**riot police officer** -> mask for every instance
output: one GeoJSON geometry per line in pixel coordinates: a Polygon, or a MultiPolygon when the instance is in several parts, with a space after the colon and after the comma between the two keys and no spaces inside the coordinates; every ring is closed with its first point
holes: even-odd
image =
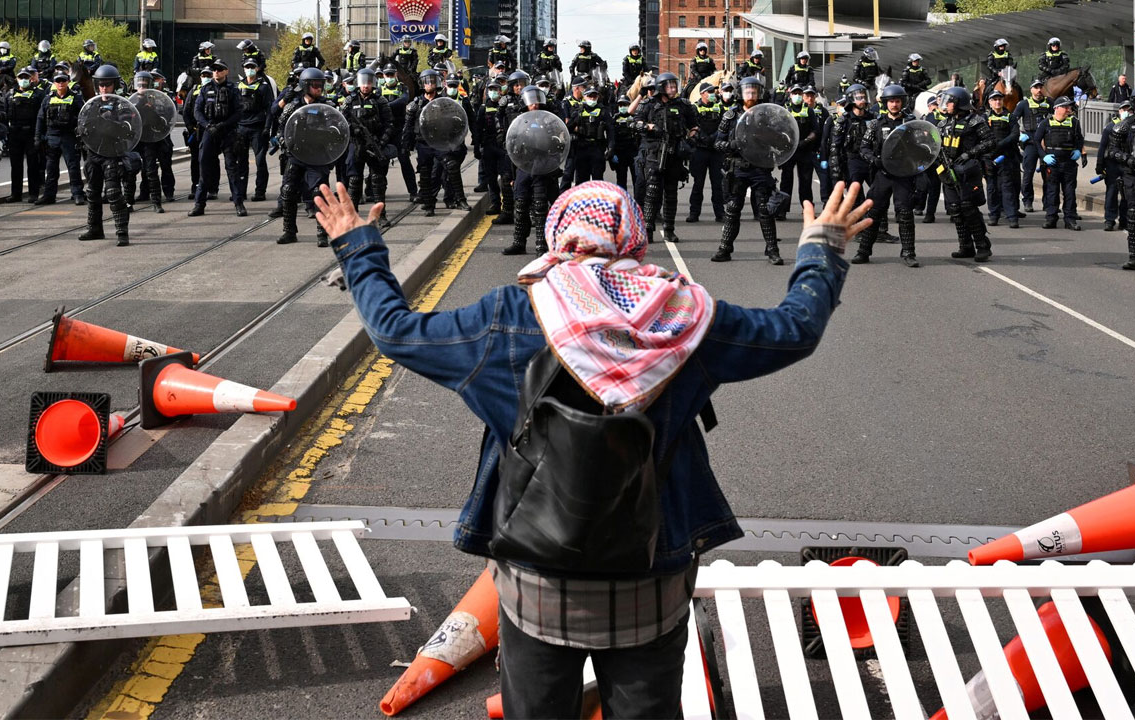
{"type": "Polygon", "coordinates": [[[143,40],[140,52],[137,53],[134,59],[133,69],[135,73],[142,71],[151,72],[157,68],[158,62],[157,44],[154,40],[147,38],[143,40]]]}
{"type": "Polygon", "coordinates": [[[52,52],[52,47],[50,42],[46,40],[41,40],[37,47],[37,52],[30,64],[40,75],[45,77],[49,75],[53,70],[57,61],[52,52]]]}
{"type": "Polygon", "coordinates": [[[986,116],[993,133],[996,145],[984,159],[990,227],[998,225],[1001,215],[1008,219],[1010,228],[1019,228],[1020,157],[1018,146],[1019,128],[1012,116],[1004,107],[1004,92],[994,89],[987,98],[989,110],[986,116]]]}
{"type": "Polygon", "coordinates": [[[1033,180],[1038,160],[1038,147],[1035,142],[1035,136],[1038,128],[1051,112],[1050,104],[1043,94],[1043,82],[1038,79],[1034,81],[1030,87],[1030,96],[1023,101],[1018,103],[1012,114],[1020,129],[1019,141],[1022,152],[1021,171],[1021,193],[1024,212],[1029,213],[1035,212],[1033,205],[1034,195],[1033,180]]]}
{"type": "Polygon", "coordinates": [[[367,59],[361,48],[361,43],[358,39],[353,39],[348,42],[345,54],[343,60],[342,67],[347,73],[356,74],[367,64],[367,59]]]}
{"type": "Polygon", "coordinates": [[[740,225],[740,216],[744,207],[746,193],[751,190],[757,201],[758,219],[765,244],[764,254],[771,265],[783,265],[779,252],[776,219],[777,209],[768,207],[775,190],[775,181],[770,170],[751,165],[741,155],[735,135],[736,124],[742,113],[749,111],[759,103],[763,89],[755,76],[747,76],[740,81],[742,99],[738,105],[724,112],[715,140],[715,146],[719,153],[726,154],[725,191],[727,201],[725,206],[721,242],[717,251],[711,258],[712,262],[730,262],[740,225]]]}
{"type": "Polygon", "coordinates": [[[886,108],[886,114],[869,121],[860,148],[860,153],[865,162],[873,166],[875,173],[868,196],[873,203],[868,215],[874,222],[860,234],[858,251],[850,262],[860,264],[869,262],[874,244],[878,237],[882,218],[886,217],[893,196],[901,246],[900,256],[906,267],[919,268],[915,250],[915,232],[912,199],[915,187],[914,177],[900,177],[889,172],[882,163],[883,144],[891,132],[904,123],[915,118],[905,110],[906,94],[902,87],[896,84],[885,86],[879,97],[886,108]]]}
{"type": "Polygon", "coordinates": [[[1128,114],[1120,123],[1113,128],[1104,159],[1118,164],[1123,168],[1122,177],[1124,194],[1128,199],[1126,211],[1126,220],[1128,261],[1121,266],[1123,270],[1135,271],[1135,200],[1135,149],[1135,114],[1128,114]]]}
{"type": "Polygon", "coordinates": [[[788,89],[797,84],[801,87],[816,86],[814,71],[810,64],[810,54],[806,51],[802,51],[797,54],[795,64],[790,68],[785,77],[783,83],[788,89]]]}
{"type": "Polygon", "coordinates": [[[834,120],[830,135],[828,157],[830,178],[833,183],[844,182],[849,186],[856,181],[865,187],[871,176],[871,165],[861,154],[862,140],[866,133],[868,122],[872,119],[868,112],[868,92],[866,87],[858,83],[848,87],[844,100],[844,112],[834,120]]]}
{"type": "Polygon", "coordinates": [[[9,90],[3,95],[0,107],[0,123],[8,127],[9,154],[11,162],[11,195],[0,199],[0,203],[19,202],[23,200],[24,165],[27,167],[28,201],[34,203],[40,195],[43,172],[40,146],[35,142],[37,119],[46,94],[38,85],[32,83],[32,68],[26,67],[17,73],[17,86],[9,90]]]}
{"type": "Polygon", "coordinates": [[[699,86],[700,82],[716,72],[716,64],[713,58],[709,56],[707,42],[698,42],[694,55],[689,64],[689,78],[683,92],[683,97],[688,97],[694,88],[699,86]]]}
{"type": "MultiPolygon", "coordinates": [[[[574,76],[571,81],[571,94],[564,98],[561,104],[559,115],[564,118],[570,118],[583,103],[583,93],[586,86],[586,79],[582,76],[574,76]]],[[[575,177],[575,161],[576,149],[574,145],[569,148],[569,152],[564,164],[564,170],[563,175],[560,179],[558,189],[561,193],[571,186],[575,177]]],[[[515,92],[526,86],[526,82],[518,87],[514,86],[514,77],[510,75],[509,82],[510,89],[515,92]]],[[[546,101],[551,100],[545,95],[546,101]]]]}
{"type": "Polygon", "coordinates": [[[96,70],[103,64],[103,60],[98,52],[96,42],[92,39],[86,39],[83,44],[82,49],[78,56],[78,61],[82,63],[86,68],[87,72],[93,76],[96,70]]]}
{"type": "Polygon", "coordinates": [[[56,72],[53,78],[52,93],[43,102],[38,113],[34,144],[44,151],[45,180],[42,193],[36,205],[50,205],[56,202],[59,174],[59,159],[63,157],[67,167],[72,200],[77,205],[83,205],[85,201],[80,163],[80,154],[76,144],[76,132],[79,113],[83,105],[82,97],[70,90],[69,75],[64,72],[56,72]]]}
{"type": "Polygon", "coordinates": [[[314,43],[314,37],[313,33],[307,32],[302,35],[301,40],[301,44],[293,51],[292,64],[293,68],[316,68],[322,70],[325,64],[325,60],[319,49],[314,43]]]}
{"type": "Polygon", "coordinates": [[[950,254],[955,258],[973,258],[978,262],[988,261],[991,255],[991,245],[980,207],[985,201],[982,185],[980,158],[989,153],[995,143],[992,130],[981,114],[972,111],[970,93],[964,88],[957,86],[944,89],[941,97],[945,118],[938,124],[942,137],[942,147],[935,170],[942,182],[946,210],[954,223],[959,241],[959,250],[950,254]]]}
{"type": "Polygon", "coordinates": [[[683,149],[688,147],[687,140],[698,132],[697,114],[688,102],[678,94],[678,78],[672,73],[661,73],[656,80],[656,93],[650,102],[640,107],[636,114],[636,125],[643,136],[641,147],[643,152],[646,187],[643,212],[649,239],[653,240],[657,217],[661,210],[664,240],[678,243],[674,228],[677,205],[677,186],[688,177],[683,149]]]}
{"type": "Polygon", "coordinates": [[[266,67],[266,58],[256,45],[251,39],[244,39],[236,46],[242,53],[241,66],[246,68],[246,63],[251,60],[256,64],[259,73],[263,73],[266,67]]]}
{"type": "MultiPolygon", "coordinates": [[[[456,149],[447,151],[443,155],[441,161],[434,167],[435,184],[444,188],[443,201],[447,209],[471,210],[465,195],[461,173],[461,167],[467,155],[467,150],[463,141],[456,149]]],[[[463,96],[462,77],[459,73],[449,73],[445,78],[445,95],[461,105],[467,119],[473,117],[474,113],[468,97],[463,96]]]]}
{"type": "Polygon", "coordinates": [[[1114,231],[1119,220],[1119,229],[1126,230],[1127,200],[1123,192],[1122,176],[1124,167],[1109,156],[1109,146],[1116,141],[1114,133],[1118,126],[1131,115],[1132,104],[1130,100],[1124,100],[1117,109],[1117,116],[1112,118],[1110,123],[1106,123],[1101,133],[1095,168],[1096,175],[1104,178],[1106,189],[1104,207],[1105,231],[1114,231]]]}
{"type": "Polygon", "coordinates": [[[189,74],[192,76],[200,76],[203,70],[207,69],[212,70],[213,64],[216,59],[212,53],[214,45],[211,41],[204,41],[199,44],[198,52],[192,59],[189,66],[189,74]]]}
{"type": "MultiPolygon", "coordinates": [[[[383,84],[381,90],[382,97],[387,101],[392,117],[392,141],[397,142],[401,140],[405,119],[406,108],[410,100],[409,92],[405,85],[399,82],[397,76],[397,70],[393,64],[387,64],[383,71],[383,84]]],[[[416,202],[418,189],[415,173],[409,146],[400,145],[398,149],[398,160],[402,176],[411,202],[416,202]]]]}
{"type": "Polygon", "coordinates": [[[617,100],[617,113],[614,119],[613,126],[614,145],[610,166],[614,172],[616,184],[629,191],[633,190],[635,169],[634,158],[638,151],[638,134],[634,128],[634,118],[630,111],[631,103],[630,99],[625,94],[619,96],[617,100]],[[629,171],[631,185],[628,186],[628,173],[629,171]]]}
{"type": "MultiPolygon", "coordinates": [[[[288,153],[288,148],[284,146],[284,152],[288,154],[286,168],[282,180],[281,190],[283,231],[276,244],[290,244],[298,241],[297,209],[301,193],[314,196],[320,186],[328,183],[332,165],[308,165],[288,153]]],[[[280,127],[284,128],[289,118],[302,107],[311,104],[332,104],[323,95],[326,83],[324,73],[316,67],[308,67],[300,73],[300,94],[286,106],[280,116],[280,127]]],[[[329,244],[327,231],[317,222],[317,245],[324,248],[329,244]]]]}
{"type": "Polygon", "coordinates": [[[1061,40],[1057,37],[1052,37],[1048,41],[1045,53],[1038,58],[1038,79],[1043,82],[1053,77],[1070,72],[1070,58],[1061,48],[1061,40]]]}
{"type": "Polygon", "coordinates": [[[997,78],[1001,70],[1005,67],[1016,67],[1015,60],[1009,51],[1009,43],[1007,39],[1000,38],[995,41],[992,51],[987,56],[984,66],[987,82],[992,82],[997,78]]]}
{"type": "Polygon", "coordinates": [[[422,93],[408,103],[402,137],[402,147],[407,148],[415,148],[417,152],[417,164],[419,175],[419,198],[426,217],[434,216],[439,188],[435,180],[434,165],[444,161],[443,153],[426,144],[418,135],[418,127],[419,117],[426,104],[440,96],[441,76],[436,70],[428,69],[419,74],[419,83],[422,93]]]}
{"type": "Polygon", "coordinates": [[[697,113],[697,133],[693,139],[694,149],[689,168],[692,181],[689,213],[685,220],[688,224],[699,221],[703,200],[704,184],[708,173],[711,189],[711,202],[713,209],[715,222],[721,222],[724,215],[724,200],[722,192],[723,160],[722,156],[715,148],[718,131],[724,111],[716,96],[714,85],[704,82],[699,86],[700,98],[693,106],[697,113]]]}
{"type": "Polygon", "coordinates": [[[489,65],[495,65],[499,63],[504,63],[506,71],[510,72],[516,68],[516,59],[515,54],[508,48],[510,40],[506,35],[497,35],[494,39],[494,46],[489,50],[488,57],[488,61],[489,65]]]}
{"type": "Polygon", "coordinates": [[[911,53],[908,58],[907,64],[902,74],[900,83],[906,92],[910,101],[908,105],[913,105],[913,100],[921,93],[927,91],[930,85],[930,76],[922,66],[922,57],[917,53],[911,53]]]}
{"type": "Polygon", "coordinates": [[[874,87],[876,79],[879,75],[881,71],[878,62],[878,53],[873,47],[868,46],[863,49],[862,53],[855,66],[853,71],[852,82],[861,84],[867,87],[874,87]]]}
{"type": "Polygon", "coordinates": [[[360,205],[363,195],[364,173],[369,168],[370,174],[367,180],[376,202],[385,202],[389,161],[386,150],[392,139],[393,123],[389,104],[377,89],[377,78],[373,70],[364,67],[356,76],[357,89],[347,96],[343,109],[351,128],[351,140],[347,152],[347,173],[349,194],[356,208],[360,205]]]}
{"type": "Polygon", "coordinates": [[[579,44],[579,51],[573,59],[569,67],[569,71],[574,75],[589,76],[592,70],[596,68],[606,68],[607,64],[599,55],[592,52],[592,46],[590,40],[582,40],[579,44]]]}
{"type": "Polygon", "coordinates": [[[1087,158],[1083,155],[1084,137],[1079,121],[1073,114],[1074,102],[1066,96],[1057,99],[1053,106],[1053,113],[1037,129],[1036,143],[1040,146],[1045,168],[1044,203],[1046,214],[1045,229],[1055,229],[1058,211],[1062,209],[1065,229],[1081,231],[1076,205],[1077,165],[1087,166],[1087,158]],[[1059,205],[1063,194],[1063,207],[1059,205]]]}
{"type": "Polygon", "coordinates": [[[194,115],[200,137],[199,147],[201,174],[196,192],[194,208],[187,214],[192,217],[204,214],[209,188],[219,186],[220,167],[219,155],[224,152],[226,174],[237,214],[242,217],[247,214],[236,186],[237,173],[235,163],[232,133],[241,119],[241,105],[237,86],[228,80],[228,68],[226,63],[218,57],[213,64],[213,80],[201,90],[194,103],[194,115]]]}
{"type": "Polygon", "coordinates": [[[265,201],[269,175],[267,159],[269,126],[271,122],[269,115],[274,98],[270,84],[260,76],[260,67],[254,57],[247,57],[243,63],[244,76],[236,87],[239,97],[239,116],[232,155],[236,170],[234,201],[236,205],[238,215],[243,216],[244,202],[247,197],[249,174],[248,154],[251,148],[256,168],[254,192],[251,201],[265,201]]]}
{"type": "Polygon", "coordinates": [[[749,57],[745,62],[738,65],[736,73],[738,79],[742,79],[746,77],[755,76],[763,78],[764,74],[763,59],[763,52],[759,47],[755,47],[749,55],[749,57]]]}
{"type": "Polygon", "coordinates": [[[15,85],[15,79],[16,67],[18,60],[15,56],[11,54],[10,43],[7,41],[0,41],[0,87],[5,84],[4,77],[9,78],[8,83],[15,85]]]}
{"type": "Polygon", "coordinates": [[[593,86],[585,89],[583,104],[575,108],[567,123],[569,129],[572,134],[572,143],[575,148],[575,171],[574,184],[580,184],[592,180],[603,180],[605,162],[613,156],[614,148],[613,118],[609,110],[599,103],[599,89],[593,86]]]}
{"type": "Polygon", "coordinates": [[[542,50],[537,56],[533,66],[533,70],[536,75],[548,75],[554,72],[562,74],[563,70],[562,62],[557,53],[557,42],[555,38],[547,37],[544,41],[542,50]]]}
{"type": "MultiPolygon", "coordinates": [[[[164,139],[151,142],[139,142],[136,151],[141,156],[142,196],[149,196],[154,212],[160,214],[165,212],[162,206],[162,191],[159,174],[160,157],[165,143],[164,139]]],[[[154,89],[154,77],[149,71],[140,70],[135,73],[133,80],[135,92],[154,89]]],[[[126,196],[128,205],[132,208],[135,200],[135,188],[136,174],[128,171],[124,178],[126,196]]]]}
{"type": "MultiPolygon", "coordinates": [[[[805,201],[813,201],[812,183],[813,171],[813,158],[823,128],[815,111],[804,102],[803,87],[796,85],[791,88],[787,108],[797,123],[799,134],[799,143],[794,153],[781,167],[780,190],[791,196],[795,178],[799,185],[798,191],[801,204],[805,201]]],[[[777,218],[783,220],[785,217],[783,213],[777,218]]]]}
{"type": "Polygon", "coordinates": [[[405,72],[412,74],[416,74],[419,61],[417,50],[413,46],[411,37],[403,37],[402,45],[393,53],[393,63],[405,72]]]}
{"type": "MultiPolygon", "coordinates": [[[[159,149],[158,160],[162,191],[166,202],[173,202],[176,182],[172,166],[173,148],[174,150],[172,135],[166,137],[159,149]]],[[[176,97],[168,88],[165,76],[157,69],[151,71],[154,81],[154,88],[165,94],[176,103],[176,97]]]]}
{"type": "MultiPolygon", "coordinates": [[[[923,215],[922,224],[933,224],[936,220],[936,211],[941,193],[941,182],[936,172],[924,172],[916,176],[916,188],[914,200],[914,210],[916,215],[923,215]]],[[[938,125],[945,119],[945,115],[940,112],[938,98],[935,94],[927,102],[928,112],[925,118],[928,122],[938,125]]]]}
{"type": "Polygon", "coordinates": [[[622,88],[630,88],[638,77],[643,74],[645,68],[644,63],[644,59],[641,52],[641,47],[637,42],[630,45],[627,55],[623,58],[622,65],[622,88]]]}
{"type": "MultiPolygon", "coordinates": [[[[531,229],[536,228],[536,252],[542,254],[548,251],[544,228],[550,206],[557,196],[557,175],[559,170],[539,175],[533,175],[518,167],[515,171],[514,199],[515,203],[515,218],[512,244],[501,251],[503,255],[525,254],[527,238],[531,229]]],[[[555,109],[548,103],[545,93],[533,84],[520,90],[518,99],[512,100],[502,106],[505,113],[506,127],[524,112],[543,110],[555,113],[555,109]]]]}
{"type": "Polygon", "coordinates": [[[448,47],[448,40],[444,34],[439,33],[434,36],[434,45],[427,55],[427,63],[432,68],[451,60],[454,51],[448,47]]]}
{"type": "MultiPolygon", "coordinates": [[[[101,155],[88,148],[87,159],[83,171],[86,181],[85,195],[87,199],[87,230],[78,237],[80,241],[104,239],[103,220],[103,192],[112,212],[118,246],[129,246],[129,210],[123,190],[123,177],[125,170],[122,158],[101,155]]],[[[95,72],[93,79],[97,93],[95,101],[100,101],[114,95],[122,79],[116,67],[109,64],[100,66],[95,72]]]]}
{"type": "Polygon", "coordinates": [[[840,98],[845,98],[848,90],[851,84],[846,75],[847,74],[842,74],[838,86],[838,94],[840,98]]]}
{"type": "Polygon", "coordinates": [[[504,115],[501,108],[501,83],[494,79],[487,84],[485,102],[478,107],[472,123],[475,157],[482,161],[489,198],[489,207],[486,211],[486,215],[497,215],[494,224],[510,224],[513,220],[512,167],[501,140],[504,115]]]}

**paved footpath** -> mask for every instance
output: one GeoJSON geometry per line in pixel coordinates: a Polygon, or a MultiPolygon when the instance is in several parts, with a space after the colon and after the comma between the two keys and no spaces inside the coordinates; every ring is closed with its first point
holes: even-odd
{"type": "MultiPolygon", "coordinates": [[[[1100,216],[1085,215],[1084,232],[1041,231],[1042,216],[1030,215],[1019,230],[993,228],[994,261],[985,267],[948,258],[957,243],[951,224],[917,225],[920,269],[904,268],[896,245],[878,244],[871,265],[853,267],[824,343],[811,358],[771,377],[729,388],[715,402],[721,426],[707,437],[715,471],[737,515],[751,520],[758,547],[762,529],[784,519],[878,527],[880,522],[1020,526],[1123,487],[1131,452],[1131,372],[1135,325],[1130,309],[1135,274],[1118,270],[1125,257],[1124,234],[1103,232],[1100,216]]],[[[482,428],[456,395],[404,371],[373,352],[363,359],[244,498],[232,521],[382,516],[395,539],[367,540],[362,546],[388,594],[405,596],[418,611],[407,623],[172,637],[130,643],[74,713],[91,717],[219,718],[376,717],[378,702],[402,671],[391,662],[410,660],[479,573],[484,564],[451,548],[446,525],[471,487],[482,428]],[[411,517],[440,518],[410,540],[411,517]]],[[[751,306],[772,306],[783,297],[800,229],[799,214],[781,224],[783,268],[765,264],[755,222],[744,221],[733,263],[711,264],[721,228],[711,223],[679,224],[680,245],[652,245],[649,260],[688,271],[716,297],[751,306]]],[[[481,222],[471,229],[414,302],[420,310],[451,309],[471,302],[493,286],[512,282],[525,259],[500,256],[512,233],[481,222]]],[[[67,499],[19,518],[24,530],[129,519],[132,509],[98,510],[94,506],[116,488],[150,493],[205,441],[186,437],[183,445],[144,456],[145,469],[75,482],[67,499]]],[[[260,308],[270,295],[269,272],[226,287],[227,297],[178,310],[164,306],[156,289],[142,303],[124,303],[119,317],[141,324],[149,314],[164,313],[143,332],[182,325],[185,335],[164,340],[207,344],[200,309],[219,319],[260,308]]],[[[403,713],[406,718],[483,717],[485,698],[500,689],[491,658],[486,657],[403,713]]],[[[234,378],[270,384],[259,365],[288,348],[328,311],[343,312],[345,297],[321,290],[252,357],[239,347],[229,367],[234,378]]],[[[253,254],[262,265],[301,276],[317,262],[302,244],[282,256],[272,244],[248,242],[232,263],[253,254]]],[[[756,552],[741,545],[707,554],[703,564],[722,556],[747,565],[769,557],[790,563],[809,537],[789,537],[775,550],[756,552]]],[[[930,713],[940,704],[919,643],[909,652],[921,699],[930,713]]],[[[978,665],[955,610],[943,608],[965,675],[978,665]]],[[[823,717],[835,716],[837,704],[823,662],[810,662],[823,717]]],[[[862,664],[874,714],[889,715],[877,665],[862,664]]],[[[781,691],[773,673],[760,674],[770,717],[784,717],[781,691]]],[[[770,648],[767,627],[751,606],[747,608],[756,652],[770,648]]],[[[256,569],[247,580],[254,604],[265,599],[256,569]]],[[[993,612],[1004,641],[1013,634],[1005,612],[993,612]]],[[[941,547],[924,560],[942,563],[956,548],[941,547]]],[[[207,436],[214,421],[198,421],[192,429],[207,436]]],[[[36,353],[20,348],[23,366],[30,368],[36,353]]],[[[207,563],[200,566],[203,584],[212,576],[207,563]]]]}

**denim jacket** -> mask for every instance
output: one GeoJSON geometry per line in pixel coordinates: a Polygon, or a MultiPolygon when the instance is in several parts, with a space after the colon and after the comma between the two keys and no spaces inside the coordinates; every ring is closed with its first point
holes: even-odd
{"type": "MultiPolygon", "coordinates": [[[[489,557],[498,461],[515,423],[522,383],[530,357],[547,344],[524,288],[518,285],[493,288],[476,303],[449,312],[413,313],[389,265],[388,251],[378,230],[369,224],[343,235],[332,242],[366,331],[381,352],[406,368],[457,392],[474,414],[488,426],[473,487],[460,514],[453,542],[461,551],[489,557]]],[[[825,245],[810,243],[801,246],[785,299],[774,309],[751,309],[716,300],[714,322],[700,346],[645,413],[656,426],[655,459],[659,463],[670,445],[676,442],[669,477],[660,490],[662,517],[652,573],[665,575],[685,568],[700,554],[743,535],[711,469],[707,449],[695,418],[720,384],[747,380],[774,372],[812,354],[839,299],[848,265],[825,245]]],[[[809,232],[833,232],[819,226],[809,232]]]]}

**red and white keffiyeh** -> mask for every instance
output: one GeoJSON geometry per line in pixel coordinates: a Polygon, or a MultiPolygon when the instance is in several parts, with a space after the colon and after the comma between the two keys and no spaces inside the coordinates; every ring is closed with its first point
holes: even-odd
{"type": "Polygon", "coordinates": [[[611,409],[642,409],[658,395],[702,341],[713,320],[713,300],[705,289],[676,272],[641,262],[647,251],[647,237],[640,209],[624,189],[608,182],[591,181],[569,189],[552,205],[544,231],[550,243],[550,251],[521,269],[518,281],[527,285],[538,320],[558,359],[594,397],[611,409]]]}

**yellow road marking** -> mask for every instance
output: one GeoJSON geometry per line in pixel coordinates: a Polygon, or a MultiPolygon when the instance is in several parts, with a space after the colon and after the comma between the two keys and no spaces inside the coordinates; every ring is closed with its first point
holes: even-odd
{"type": "MultiPolygon", "coordinates": [[[[340,388],[307,423],[289,450],[243,498],[233,518],[236,523],[256,523],[260,517],[291,515],[310,489],[316,466],[356,427],[348,419],[363,413],[378,394],[393,371],[394,362],[372,350],[352,371],[340,388]]],[[[87,720],[142,720],[151,716],[206,637],[201,633],[153,638],[145,645],[122,679],[88,713],[87,720]]],[[[491,227],[491,217],[486,217],[463,239],[410,302],[414,311],[431,312],[438,305],[491,227]]],[[[209,560],[200,574],[208,580],[201,583],[203,604],[207,607],[220,607],[222,603],[218,581],[209,560]]],[[[252,545],[237,546],[237,556],[242,576],[246,577],[256,563],[252,545]]]]}

